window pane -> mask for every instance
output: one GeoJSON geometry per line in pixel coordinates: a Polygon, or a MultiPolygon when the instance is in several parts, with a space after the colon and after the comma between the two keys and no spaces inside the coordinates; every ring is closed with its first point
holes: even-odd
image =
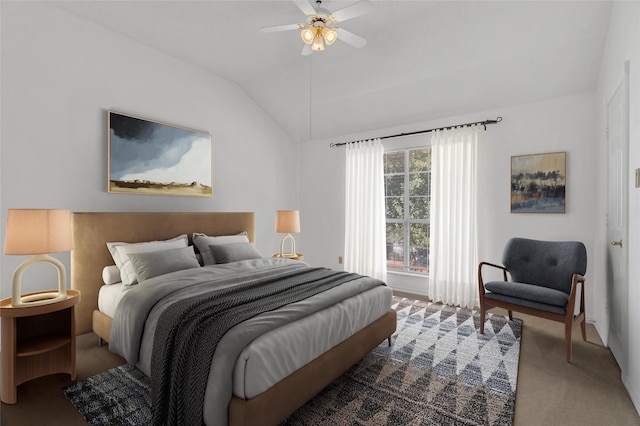
{"type": "Polygon", "coordinates": [[[404,225],[400,223],[386,223],[386,230],[387,252],[387,270],[402,271],[404,264],[404,225]]]}
{"type": "Polygon", "coordinates": [[[418,224],[412,223],[410,226],[410,242],[409,240],[410,250],[409,268],[410,272],[429,273],[429,224],[418,224]]]}
{"type": "Polygon", "coordinates": [[[385,197],[386,209],[386,215],[385,213],[387,219],[404,219],[404,197],[385,197]]]}
{"type": "Polygon", "coordinates": [[[384,174],[393,173],[404,173],[405,165],[405,151],[395,151],[395,152],[384,153],[384,174]]]}
{"type": "Polygon", "coordinates": [[[404,187],[405,189],[404,180],[404,175],[385,175],[385,196],[404,196],[404,187]]]}
{"type": "Polygon", "coordinates": [[[430,194],[430,172],[422,172],[418,173],[411,173],[409,176],[409,196],[425,196],[430,194]]]}
{"type": "Polygon", "coordinates": [[[428,261],[429,251],[429,224],[423,222],[428,222],[430,215],[431,148],[421,148],[385,153],[384,161],[385,183],[385,209],[387,218],[390,222],[386,224],[387,246],[387,266],[389,271],[397,271],[427,274],[429,269],[428,261]],[[423,223],[411,223],[418,221],[423,223]]]}
{"type": "Polygon", "coordinates": [[[421,149],[409,150],[409,172],[429,171],[431,168],[431,148],[425,148],[421,149]]]}
{"type": "Polygon", "coordinates": [[[410,219],[430,219],[430,208],[429,197],[409,197],[409,211],[410,219]]]}

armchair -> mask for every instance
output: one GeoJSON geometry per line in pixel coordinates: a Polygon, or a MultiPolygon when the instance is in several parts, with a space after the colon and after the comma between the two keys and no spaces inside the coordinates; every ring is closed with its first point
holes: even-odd
{"type": "Polygon", "coordinates": [[[574,241],[542,241],[520,238],[511,238],[504,248],[502,259],[503,266],[485,262],[480,263],[478,269],[480,312],[480,333],[484,334],[484,319],[487,310],[497,306],[507,310],[511,320],[513,311],[519,312],[555,321],[565,324],[566,361],[570,363],[572,359],[572,346],[571,335],[573,326],[577,322],[581,324],[582,337],[586,342],[584,288],[587,259],[586,249],[583,243],[574,241]],[[486,267],[496,268],[502,271],[503,280],[484,282],[482,269],[486,267]],[[580,287],[579,314],[574,315],[579,283],[580,287]],[[512,278],[508,281],[508,273],[512,278]]]}

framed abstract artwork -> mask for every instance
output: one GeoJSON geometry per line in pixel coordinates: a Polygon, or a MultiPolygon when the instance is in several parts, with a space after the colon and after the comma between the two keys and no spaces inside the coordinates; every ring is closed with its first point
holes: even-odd
{"type": "Polygon", "coordinates": [[[565,213],[566,169],[566,152],[557,152],[529,155],[511,156],[511,213],[565,213]]]}
{"type": "Polygon", "coordinates": [[[108,111],[108,191],[122,193],[210,197],[212,193],[212,147],[211,134],[110,111],[108,111]]]}

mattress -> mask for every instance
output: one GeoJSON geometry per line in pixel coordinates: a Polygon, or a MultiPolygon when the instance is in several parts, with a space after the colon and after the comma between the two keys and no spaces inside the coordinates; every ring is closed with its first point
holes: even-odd
{"type": "MultiPolygon", "coordinates": [[[[233,395],[243,399],[249,399],[255,397],[311,361],[387,313],[391,305],[392,291],[389,287],[379,286],[350,298],[307,317],[269,332],[254,340],[242,351],[236,362],[233,373],[233,395]]],[[[100,311],[113,318],[116,308],[130,287],[117,283],[103,286],[99,290],[98,306],[100,311]]],[[[148,376],[150,369],[150,365],[138,365],[148,376]]]]}

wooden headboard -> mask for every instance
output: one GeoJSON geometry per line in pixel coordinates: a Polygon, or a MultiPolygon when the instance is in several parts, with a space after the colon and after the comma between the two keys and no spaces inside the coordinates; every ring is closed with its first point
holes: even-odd
{"type": "Polygon", "coordinates": [[[104,212],[72,213],[73,244],[74,248],[71,252],[71,288],[81,290],[81,300],[75,308],[77,334],[92,332],[92,312],[98,308],[98,289],[103,285],[102,271],[105,266],[114,265],[113,260],[106,246],[106,242],[140,242],[169,239],[182,234],[187,234],[191,245],[191,237],[194,232],[200,232],[212,236],[231,235],[246,231],[251,242],[255,242],[255,214],[250,212],[104,212]]]}

